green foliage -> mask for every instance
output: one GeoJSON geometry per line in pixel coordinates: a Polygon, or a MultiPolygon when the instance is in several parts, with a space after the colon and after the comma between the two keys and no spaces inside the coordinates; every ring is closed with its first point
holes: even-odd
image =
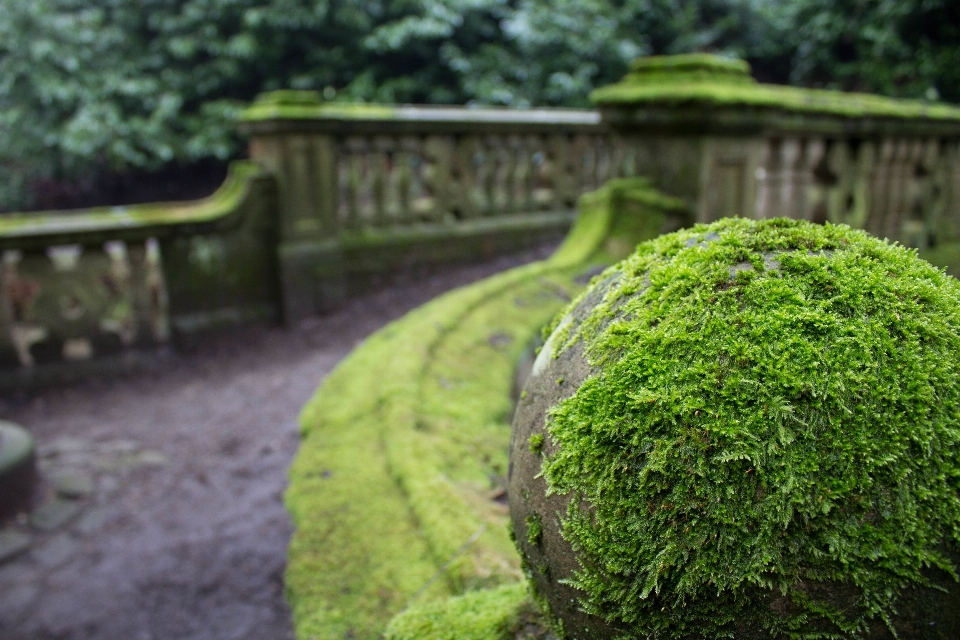
{"type": "Polygon", "coordinates": [[[788,2],[772,3],[761,0],[749,0],[766,29],[764,36],[748,54],[751,59],[765,65],[776,80],[798,85],[870,92],[893,96],[960,102],[960,4],[952,0],[792,0],[788,2]]]}
{"type": "Polygon", "coordinates": [[[950,0],[795,0],[774,3],[757,0],[0,0],[0,208],[26,204],[29,182],[41,177],[69,179],[106,169],[157,168],[168,162],[234,157],[242,146],[233,126],[241,107],[261,92],[285,89],[321,91],[327,100],[353,101],[588,106],[589,91],[620,79],[636,56],[708,51],[751,61],[762,80],[870,91],[906,97],[960,100],[960,8],[950,0]]]}
{"type": "Polygon", "coordinates": [[[596,374],[553,410],[547,425],[558,452],[543,465],[551,491],[572,495],[563,533],[583,559],[574,583],[585,592],[586,611],[625,624],[640,638],[726,637],[738,623],[809,638],[839,633],[859,637],[869,619],[888,619],[906,588],[928,584],[928,566],[957,575],[948,551],[960,536],[960,284],[907,250],[845,227],[795,221],[730,219],[661,237],[645,244],[619,266],[602,303],[568,335],[567,344],[580,339],[596,374]],[[835,601],[810,584],[845,584],[835,601]]]}

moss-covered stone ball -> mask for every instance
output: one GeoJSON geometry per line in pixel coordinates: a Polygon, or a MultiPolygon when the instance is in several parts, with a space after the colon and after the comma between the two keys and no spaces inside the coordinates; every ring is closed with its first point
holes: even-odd
{"type": "Polygon", "coordinates": [[[919,259],[913,251],[845,227],[795,221],[730,219],[663,236],[639,246],[635,254],[601,274],[555,323],[518,403],[511,446],[509,493],[512,528],[533,588],[568,638],[744,639],[813,638],[960,638],[960,282],[919,259]]]}

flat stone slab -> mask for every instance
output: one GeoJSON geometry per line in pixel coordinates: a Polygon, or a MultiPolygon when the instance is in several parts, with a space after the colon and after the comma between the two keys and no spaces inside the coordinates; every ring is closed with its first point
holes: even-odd
{"type": "Polygon", "coordinates": [[[31,537],[23,532],[11,530],[0,531],[0,564],[11,559],[29,549],[31,542],[31,537]]]}
{"type": "Polygon", "coordinates": [[[55,481],[57,494],[66,498],[82,498],[91,494],[94,489],[94,478],[89,474],[78,472],[67,472],[58,476],[55,481]]]}
{"type": "Polygon", "coordinates": [[[81,505],[75,501],[58,498],[53,498],[42,505],[31,515],[30,520],[31,525],[41,531],[52,531],[65,525],[78,515],[82,509],[81,505]]]}

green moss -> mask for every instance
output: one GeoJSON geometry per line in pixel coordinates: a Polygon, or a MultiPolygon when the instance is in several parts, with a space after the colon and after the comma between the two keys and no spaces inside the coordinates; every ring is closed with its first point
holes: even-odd
{"type": "Polygon", "coordinates": [[[542,522],[539,515],[531,515],[526,517],[525,522],[527,529],[527,540],[532,545],[538,545],[542,536],[542,522]]]}
{"type": "Polygon", "coordinates": [[[671,65],[669,56],[645,63],[643,58],[634,64],[634,70],[619,83],[598,89],[591,94],[591,100],[599,106],[660,105],[668,106],[701,105],[732,107],[760,107],[812,114],[820,114],[853,118],[877,117],[903,119],[924,119],[950,121],[960,121],[960,108],[942,104],[889,98],[868,94],[809,89],[756,83],[744,73],[750,69],[746,64],[715,58],[713,63],[705,65],[705,56],[701,55],[692,61],[681,60],[671,65]]]}
{"type": "Polygon", "coordinates": [[[512,636],[511,631],[526,612],[533,608],[525,583],[518,582],[490,590],[472,592],[462,596],[444,601],[433,602],[407,611],[392,620],[385,633],[386,640],[506,640],[512,636]]]}
{"type": "Polygon", "coordinates": [[[0,237],[17,237],[86,231],[98,231],[136,227],[147,227],[207,223],[227,216],[234,212],[246,198],[249,191],[249,180],[261,174],[259,167],[251,161],[236,161],[231,163],[227,178],[214,194],[198,201],[171,203],[156,203],[111,207],[101,207],[84,210],[14,213],[0,216],[0,237]]]}
{"type": "Polygon", "coordinates": [[[631,64],[631,72],[639,74],[704,72],[713,74],[745,77],[750,78],[750,65],[742,60],[701,53],[665,56],[648,56],[635,59],[631,64]]]}
{"type": "Polygon", "coordinates": [[[529,450],[534,453],[541,453],[544,442],[544,438],[543,434],[535,434],[530,437],[529,442],[529,450]]]}
{"type": "Polygon", "coordinates": [[[279,90],[259,95],[251,106],[241,114],[241,121],[246,122],[281,119],[342,119],[381,120],[394,118],[396,112],[394,108],[386,105],[357,103],[325,102],[317,91],[279,90]]]}
{"type": "Polygon", "coordinates": [[[905,249],[843,226],[820,226],[801,221],[729,219],[664,236],[644,244],[622,263],[603,300],[582,323],[568,332],[567,346],[579,341],[596,374],[553,410],[547,426],[558,452],[543,464],[550,491],[573,495],[562,531],[583,559],[574,584],[585,592],[584,609],[625,626],[633,637],[727,637],[742,624],[803,638],[858,637],[871,619],[888,619],[905,590],[927,583],[928,566],[957,574],[944,546],[960,540],[960,283],[905,249]],[[840,584],[851,600],[844,609],[811,584],[840,584]]]}
{"type": "Polygon", "coordinates": [[[618,215],[649,216],[661,221],[660,205],[674,206],[674,200],[658,200],[643,183],[634,182],[631,192],[644,203],[612,211],[598,205],[585,208],[561,249],[548,260],[511,270],[440,297],[372,335],[333,371],[301,415],[303,441],[291,470],[286,500],[295,528],[289,555],[286,582],[298,638],[375,638],[397,611],[447,595],[521,581],[520,561],[506,526],[506,507],[495,498],[507,472],[511,381],[515,363],[541,327],[581,286],[572,279],[591,265],[608,260],[605,244],[610,229],[618,228],[618,215]]]}

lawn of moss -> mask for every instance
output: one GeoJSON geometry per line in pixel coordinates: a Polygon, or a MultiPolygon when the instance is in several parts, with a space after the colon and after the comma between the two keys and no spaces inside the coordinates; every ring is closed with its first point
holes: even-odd
{"type": "Polygon", "coordinates": [[[471,634],[456,637],[497,639],[529,607],[517,553],[508,534],[504,493],[512,402],[510,396],[516,362],[546,322],[584,286],[575,279],[597,263],[606,264],[622,256],[611,254],[631,234],[640,234],[633,243],[656,235],[666,214],[682,209],[679,201],[654,195],[644,180],[621,181],[584,200],[581,216],[563,245],[550,259],[514,269],[443,295],[372,335],[333,371],[301,415],[301,447],[291,469],[286,502],[296,530],[290,545],[286,584],[298,639],[379,638],[394,614],[408,611],[391,629],[391,637],[445,638],[444,624],[429,622],[453,615],[471,634]],[[618,222],[618,211],[651,218],[648,226],[618,222]],[[440,603],[457,594],[467,594],[445,613],[440,603]]]}
{"type": "Polygon", "coordinates": [[[583,559],[574,584],[586,594],[581,604],[587,611],[628,626],[638,638],[726,637],[742,621],[758,624],[774,637],[858,637],[872,620],[888,620],[905,590],[928,583],[927,568],[936,567],[957,578],[945,544],[960,544],[960,282],[916,256],[916,252],[840,225],[815,225],[801,221],[729,219],[653,239],[616,267],[619,275],[591,315],[557,342],[568,345],[579,340],[596,374],[552,411],[547,429],[558,450],[543,466],[551,491],[573,495],[563,533],[583,559]],[[804,584],[844,584],[855,599],[843,607],[804,584]],[[776,614],[768,603],[775,594],[791,605],[776,614]],[[832,631],[811,629],[808,620],[829,620],[832,631]]]}

